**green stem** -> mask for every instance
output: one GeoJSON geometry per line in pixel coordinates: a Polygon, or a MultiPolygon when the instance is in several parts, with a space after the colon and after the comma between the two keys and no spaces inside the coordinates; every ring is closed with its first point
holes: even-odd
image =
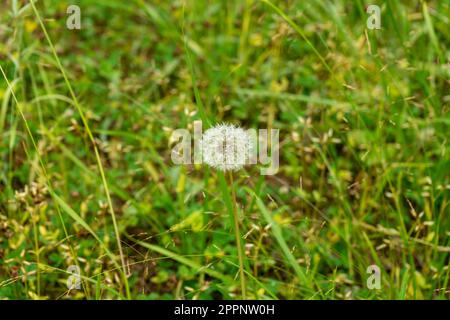
{"type": "Polygon", "coordinates": [[[244,256],[243,249],[241,245],[241,239],[239,225],[236,197],[233,184],[234,184],[232,171],[229,172],[229,177],[232,196],[233,204],[233,212],[234,224],[236,243],[238,250],[239,268],[240,274],[241,290],[242,298],[246,300],[246,290],[244,270],[244,256]]]}

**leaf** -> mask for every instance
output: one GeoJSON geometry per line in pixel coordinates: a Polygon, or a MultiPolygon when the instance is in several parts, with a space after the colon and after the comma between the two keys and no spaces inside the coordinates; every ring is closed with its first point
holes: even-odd
{"type": "Polygon", "coordinates": [[[120,267],[116,261],[116,258],[107,247],[103,242],[91,228],[66,202],[53,192],[50,190],[51,193],[54,198],[63,210],[79,224],[91,234],[99,243],[105,251],[117,268],[118,267],[120,270],[120,267]]]}
{"type": "Polygon", "coordinates": [[[310,282],[306,276],[302,268],[296,260],[289,248],[283,236],[282,231],[278,224],[275,221],[260,198],[251,190],[247,188],[245,188],[249,194],[256,198],[256,203],[264,217],[269,225],[271,225],[271,229],[282,251],[292,268],[293,268],[299,279],[302,283],[309,285],[310,282]]]}
{"type": "Polygon", "coordinates": [[[203,266],[189,259],[171,251],[164,248],[135,239],[128,235],[126,235],[129,239],[133,241],[137,244],[143,247],[163,255],[192,268],[197,272],[203,272],[213,277],[221,280],[226,283],[233,283],[233,281],[230,277],[225,275],[222,273],[209,268],[208,266],[203,266]]]}
{"type": "Polygon", "coordinates": [[[198,210],[193,212],[187,217],[180,222],[176,224],[169,229],[172,231],[177,231],[191,227],[190,228],[194,231],[201,231],[203,227],[203,212],[202,210],[198,210]]]}

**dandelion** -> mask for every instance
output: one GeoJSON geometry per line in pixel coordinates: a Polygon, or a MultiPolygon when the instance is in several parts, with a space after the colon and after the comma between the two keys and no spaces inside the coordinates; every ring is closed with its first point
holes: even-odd
{"type": "Polygon", "coordinates": [[[236,171],[242,168],[248,161],[254,149],[254,144],[250,134],[245,130],[234,125],[226,124],[219,124],[214,127],[209,129],[202,135],[201,146],[204,162],[216,169],[223,171],[236,171]]]}
{"type": "Polygon", "coordinates": [[[203,135],[200,144],[202,152],[202,156],[205,163],[214,168],[220,171],[228,171],[229,182],[229,187],[231,190],[232,204],[231,204],[234,223],[235,236],[238,254],[242,297],[246,300],[246,290],[244,270],[244,253],[241,241],[239,226],[238,208],[236,200],[236,194],[234,188],[233,172],[242,168],[250,159],[250,155],[252,155],[254,150],[254,145],[252,137],[249,132],[234,125],[226,124],[220,124],[207,130],[203,135]]]}

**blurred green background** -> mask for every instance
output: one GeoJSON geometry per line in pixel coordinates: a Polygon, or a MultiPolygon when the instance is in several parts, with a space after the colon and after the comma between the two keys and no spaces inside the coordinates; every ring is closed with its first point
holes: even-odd
{"type": "Polygon", "coordinates": [[[449,1],[247,1],[53,0],[36,1],[35,8],[27,1],[5,0],[0,7],[0,99],[0,299],[240,299],[237,252],[225,195],[228,188],[235,188],[246,257],[247,299],[448,299],[450,238],[449,203],[449,34],[449,1]],[[204,117],[212,123],[229,122],[248,128],[275,128],[280,130],[280,169],[275,176],[262,176],[257,165],[235,173],[234,185],[223,186],[217,172],[205,166],[178,166],[171,163],[172,131],[179,128],[192,129],[193,122],[204,117]],[[368,30],[366,7],[372,3],[381,7],[381,30],[368,30]],[[81,31],[66,28],[68,5],[78,5],[81,10],[81,31]],[[70,265],[79,265],[82,277],[81,290],[68,290],[66,283],[70,265]],[[371,291],[367,286],[369,265],[377,265],[381,272],[381,289],[371,291]]]}

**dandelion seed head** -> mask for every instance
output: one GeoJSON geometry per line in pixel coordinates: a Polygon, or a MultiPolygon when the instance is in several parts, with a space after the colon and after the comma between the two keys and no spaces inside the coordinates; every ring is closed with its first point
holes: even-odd
{"type": "Polygon", "coordinates": [[[206,130],[202,136],[201,143],[203,161],[210,166],[216,169],[223,171],[231,170],[236,171],[242,168],[247,163],[253,149],[253,142],[249,133],[245,130],[234,125],[226,124],[219,124],[207,130],[206,130]]]}

